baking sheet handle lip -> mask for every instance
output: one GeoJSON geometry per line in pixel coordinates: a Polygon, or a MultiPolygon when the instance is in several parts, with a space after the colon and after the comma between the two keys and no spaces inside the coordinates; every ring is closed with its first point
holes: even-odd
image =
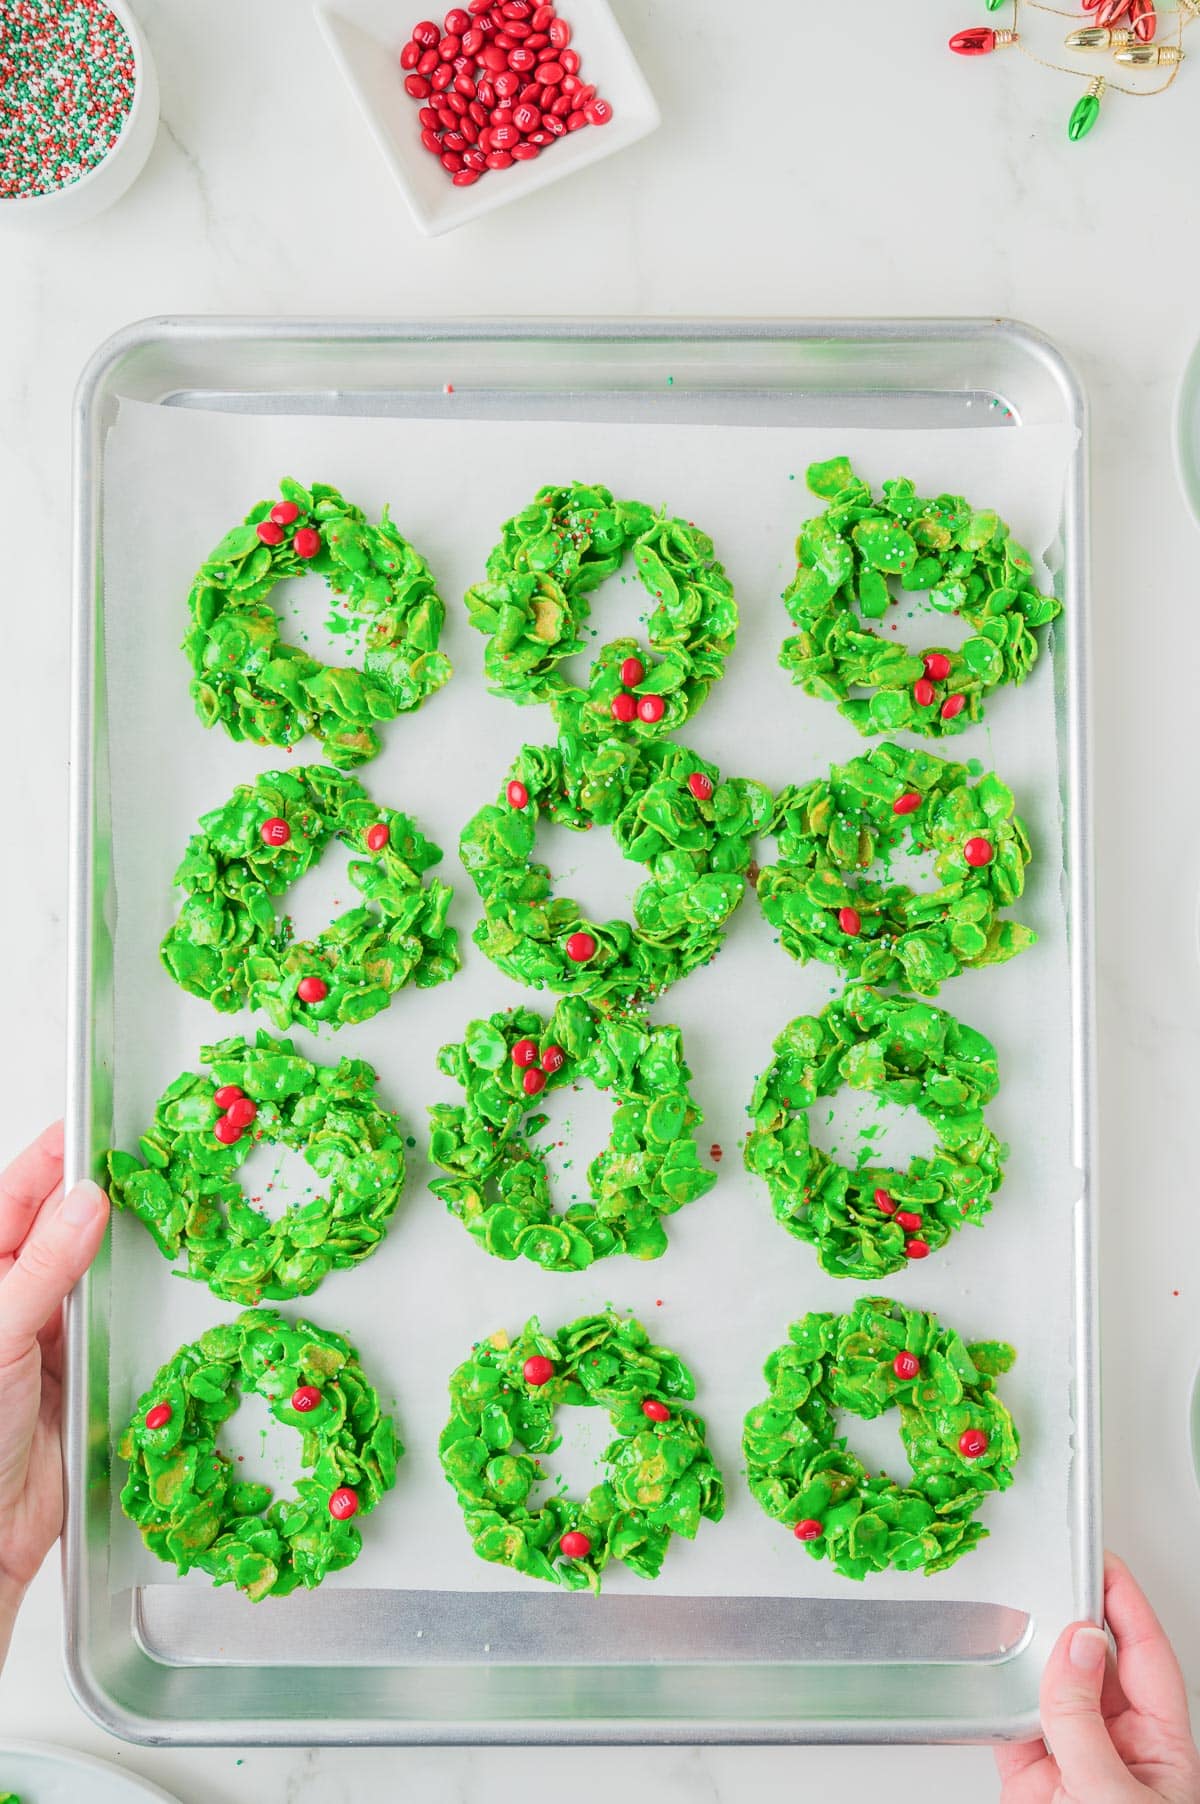
{"type": "MultiPolygon", "coordinates": [[[[381,1724],[376,1718],[355,1724],[339,1719],[306,1718],[305,1743],[314,1746],[622,1746],[703,1745],[707,1746],[894,1745],[991,1745],[1036,1739],[1041,1733],[1037,1710],[1006,1719],[922,1719],[901,1725],[884,1719],[811,1719],[767,1728],[755,1722],[667,1719],[652,1724],[613,1718],[585,1724],[576,1719],[508,1724],[477,1720],[381,1724]]],[[[132,1745],[171,1747],[296,1747],[295,1723],[291,1719],[197,1720],[187,1734],[166,1733],[162,1721],[125,1709],[76,1670],[67,1669],[71,1692],[86,1714],[104,1731],[132,1745]]]]}
{"type": "Polygon", "coordinates": [[[747,337],[776,342],[793,338],[894,344],[926,336],[937,338],[1003,336],[1019,344],[1053,370],[1080,426],[1087,408],[1079,376],[1059,346],[1041,330],[1015,318],[999,315],[846,316],[837,318],[781,315],[525,316],[453,315],[430,320],[379,316],[306,316],[157,314],[131,321],[102,341],[85,364],[76,389],[76,418],[88,416],[108,381],[129,354],[160,342],[186,341],[200,331],[217,341],[241,338],[376,341],[458,341],[495,338],[517,343],[549,337],[572,341],[594,339],[669,341],[684,338],[731,340],[747,337]]]}

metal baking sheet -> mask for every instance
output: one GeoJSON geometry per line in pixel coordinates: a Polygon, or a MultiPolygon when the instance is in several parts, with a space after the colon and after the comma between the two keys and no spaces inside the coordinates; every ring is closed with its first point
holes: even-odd
{"type": "MultiPolygon", "coordinates": [[[[598,1601],[509,1590],[335,1588],[254,1609],[230,1594],[122,1577],[110,1555],[108,1273],[100,1268],[72,1306],[69,1398],[71,1506],[67,1543],[68,1665],[81,1700],[109,1729],[136,1739],[196,1741],[968,1739],[1021,1733],[1031,1725],[1047,1626],[1020,1608],[1020,1586],[1002,1603],[921,1593],[881,1598],[851,1587],[814,1597],[606,1595],[598,1601]],[[928,1713],[928,1663],[939,1665],[938,1716],[928,1713]]],[[[71,1091],[67,1158],[73,1172],[88,1169],[111,1135],[113,1022],[110,792],[106,756],[104,639],[103,513],[109,428],[122,402],[266,415],[435,419],[451,366],[459,419],[576,421],[580,431],[656,420],[724,426],[1006,430],[1053,424],[1078,429],[1058,547],[1067,630],[1055,636],[1053,680],[1069,966],[1071,1160],[1082,1177],[1074,1207],[1074,1266],[1061,1298],[1072,1315],[1070,1531],[1063,1545],[1078,1613],[1093,1611],[1099,1598],[1092,1227],[1089,914],[1086,819],[1083,400],[1057,353],[1023,328],[984,322],[422,327],[167,320],[132,329],[100,352],[82,386],[79,419],[71,1091]]],[[[993,1307],[985,1324],[953,1317],[968,1332],[1006,1332],[993,1307]]],[[[556,1294],[537,1297],[548,1321],[563,1317],[556,1294]]],[[[799,1282],[796,1307],[850,1305],[808,1296],[799,1282]]],[[[762,1353],[781,1336],[786,1318],[768,1325],[762,1353]]],[[[306,1311],[335,1323],[320,1293],[306,1311]]],[[[462,1012],[448,990],[448,1034],[462,1012]]]]}

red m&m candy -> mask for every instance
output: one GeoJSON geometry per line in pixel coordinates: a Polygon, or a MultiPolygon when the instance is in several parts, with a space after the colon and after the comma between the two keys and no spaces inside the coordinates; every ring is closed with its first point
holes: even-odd
{"type": "Polygon", "coordinates": [[[842,933],[851,937],[857,936],[861,931],[861,916],[855,908],[847,906],[839,909],[837,918],[839,927],[842,933]]]}
{"type": "Polygon", "coordinates": [[[893,802],[893,812],[898,815],[906,815],[913,812],[920,806],[921,800],[920,793],[913,791],[909,791],[904,793],[893,802]]]}
{"type": "Polygon", "coordinates": [[[708,801],[713,796],[714,786],[711,778],[704,772],[697,771],[690,774],[688,778],[688,788],[695,799],[702,801],[708,801]]]}
{"type": "Polygon", "coordinates": [[[635,656],[629,656],[623,660],[619,668],[620,681],[628,688],[636,687],[644,679],[645,671],[643,662],[635,656]]]}
{"type": "Polygon", "coordinates": [[[666,1404],[657,1399],[647,1398],[641,1406],[642,1412],[649,1420],[659,1423],[667,1422],[670,1418],[670,1410],[666,1404]]]}
{"type": "Polygon", "coordinates": [[[226,1119],[238,1128],[248,1127],[256,1119],[257,1111],[256,1105],[249,1097],[244,1096],[234,1099],[226,1111],[226,1119]]]}
{"type": "Polygon", "coordinates": [[[534,1065],[538,1058],[538,1051],[536,1043],[530,1038],[522,1038],[515,1043],[510,1054],[513,1065],[524,1068],[534,1065]]]}
{"type": "Polygon", "coordinates": [[[625,691],[621,691],[614,696],[611,705],[612,718],[622,724],[628,724],[637,716],[638,706],[634,697],[625,691]]]}
{"type": "Polygon", "coordinates": [[[896,1355],[892,1363],[893,1370],[897,1378],[906,1381],[916,1377],[920,1370],[920,1361],[914,1354],[908,1351],[902,1351],[896,1355]]]}
{"type": "Polygon", "coordinates": [[[586,963],[594,956],[597,948],[596,941],[590,933],[580,931],[568,936],[565,949],[568,958],[575,963],[586,963]]]}
{"type": "Polygon", "coordinates": [[[270,518],[272,522],[281,527],[291,525],[298,517],[300,511],[298,505],[291,501],[281,501],[273,506],[270,511],[270,518]]]}
{"type": "Polygon", "coordinates": [[[300,558],[309,559],[317,555],[321,544],[319,532],[312,528],[301,528],[294,535],[292,542],[293,549],[300,558]]]}
{"type": "Polygon", "coordinates": [[[302,978],[297,986],[297,995],[302,1002],[311,1004],[321,1002],[328,994],[328,985],[322,978],[315,976],[307,976],[302,978]]]}
{"type": "Polygon", "coordinates": [[[950,673],[951,666],[949,658],[941,653],[934,652],[926,655],[923,660],[925,675],[935,681],[944,680],[950,673]]]}
{"type": "Polygon", "coordinates": [[[321,1393],[315,1386],[305,1385],[297,1388],[293,1393],[290,1400],[292,1409],[300,1413],[307,1413],[317,1408],[321,1401],[321,1393]]]}
{"type": "Polygon", "coordinates": [[[215,1122],[213,1129],[214,1136],[222,1145],[229,1145],[236,1144],[242,1137],[243,1129],[230,1119],[229,1114],[224,1114],[215,1122]]]}
{"type": "Polygon", "coordinates": [[[814,1541],[821,1538],[823,1534],[823,1526],[820,1521],[810,1518],[800,1519],[795,1525],[793,1531],[797,1539],[805,1542],[814,1541]]]}
{"type": "Polygon", "coordinates": [[[591,1552],[591,1543],[589,1537],[581,1531],[572,1530],[564,1534],[560,1541],[560,1548],[565,1557],[572,1559],[583,1559],[591,1552]]]}
{"type": "Polygon", "coordinates": [[[151,1407],[145,1417],[145,1427],[149,1430],[156,1430],[167,1425],[173,1419],[173,1408],[169,1402],[161,1402],[151,1407]]]}
{"type": "Polygon", "coordinates": [[[980,1458],[989,1446],[989,1438],[982,1429],[967,1429],[959,1436],[958,1449],[963,1458],[972,1459],[980,1458]]]}
{"type": "Polygon", "coordinates": [[[555,1370],[554,1364],[548,1357],[541,1355],[533,1355],[526,1359],[523,1368],[523,1376],[529,1385],[539,1387],[547,1383],[553,1377],[555,1370]]]}
{"type": "Polygon", "coordinates": [[[357,1493],[352,1487],[344,1486],[334,1491],[329,1500],[329,1512],[336,1520],[347,1520],[355,1515],[360,1507],[357,1493]]]}
{"type": "Polygon", "coordinates": [[[640,698],[637,704],[637,714],[642,721],[651,724],[656,723],[662,719],[665,711],[665,703],[662,697],[658,695],[647,695],[640,698]]]}
{"type": "Polygon", "coordinates": [[[544,1049],[540,1061],[541,1069],[548,1074],[554,1074],[562,1068],[566,1061],[565,1051],[557,1045],[552,1044],[544,1049]]]}
{"type": "Polygon", "coordinates": [[[525,1093],[531,1097],[540,1094],[545,1087],[547,1079],[543,1071],[535,1067],[530,1067],[523,1072],[522,1085],[525,1093]]]}
{"type": "Polygon", "coordinates": [[[231,1084],[220,1086],[214,1093],[213,1101],[222,1112],[227,1111],[231,1105],[245,1094],[239,1085],[231,1084]]]}
{"type": "Polygon", "coordinates": [[[527,788],[525,784],[516,779],[511,779],[508,784],[506,793],[509,805],[517,809],[522,810],[528,805],[529,797],[527,788]]]}
{"type": "Polygon", "coordinates": [[[268,519],[257,523],[255,530],[260,541],[269,547],[274,547],[281,543],[285,536],[282,527],[272,520],[268,519]]]}
{"type": "Polygon", "coordinates": [[[260,826],[260,836],[264,844],[271,846],[281,846],[289,842],[291,837],[291,830],[286,820],[281,817],[271,817],[260,826]]]}
{"type": "Polygon", "coordinates": [[[387,824],[383,822],[377,822],[367,829],[365,836],[365,842],[368,848],[373,851],[382,850],[390,841],[390,830],[387,824]]]}
{"type": "Polygon", "coordinates": [[[965,842],[963,849],[964,857],[968,865],[977,868],[987,865],[993,859],[993,847],[987,839],[982,837],[972,837],[965,842]]]}

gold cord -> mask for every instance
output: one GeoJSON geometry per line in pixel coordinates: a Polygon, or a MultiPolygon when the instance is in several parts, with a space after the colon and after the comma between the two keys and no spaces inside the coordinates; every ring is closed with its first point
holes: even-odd
{"type": "MultiPolygon", "coordinates": [[[[1124,94],[1134,97],[1151,97],[1165,92],[1175,81],[1180,71],[1181,61],[1171,65],[1169,73],[1158,86],[1150,88],[1129,86],[1111,79],[1104,81],[1107,91],[1124,94]]],[[[1016,47],[1030,60],[1042,68],[1072,75],[1081,80],[1088,80],[1088,71],[1050,61],[1028,48],[1023,35],[1018,35],[1016,47]]],[[[1046,4],[1044,0],[1013,0],[1014,17],[1013,24],[1017,28],[1022,5],[1026,5],[1033,10],[1059,17],[1078,19],[1078,13],[1046,4]]],[[[1196,20],[1197,12],[1189,0],[1185,0],[1172,14],[1177,21],[1174,48],[1180,48],[1184,28],[1196,20]]]]}

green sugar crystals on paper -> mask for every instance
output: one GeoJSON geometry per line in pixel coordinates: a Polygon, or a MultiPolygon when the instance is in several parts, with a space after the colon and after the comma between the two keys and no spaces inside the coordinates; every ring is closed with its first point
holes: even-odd
{"type": "Polygon", "coordinates": [[[934,1315],[878,1297],[867,1297],[845,1315],[810,1313],[791,1325],[787,1343],[773,1352],[764,1367],[770,1394],[745,1416],[743,1446],[749,1489],[768,1516],[797,1531],[810,1557],[827,1560],[844,1576],[856,1580],[887,1569],[936,1573],[951,1565],[989,1532],[975,1517],[987,1496],[1010,1487],[1020,1442],[1009,1411],[995,1394],[995,1380],[1013,1364],[1014,1350],[1003,1342],[966,1343],[934,1315]],[[913,1475],[907,1484],[866,1468],[840,1431],[838,1412],[871,1420],[895,1407],[899,1412],[899,1439],[913,1475]]]}
{"type": "Polygon", "coordinates": [[[155,1107],[153,1124],[140,1141],[141,1160],[119,1149],[108,1152],[108,1189],[113,1204],[140,1219],[166,1258],[186,1257],[188,1276],[206,1282],[216,1295],[244,1305],[310,1294],[330,1271],[352,1268],[376,1249],[398,1204],[405,1178],[404,1129],[375,1099],[376,1073],[365,1061],[347,1058],[326,1067],[304,1058],[289,1039],[276,1041],[261,1031],[252,1044],[237,1036],[200,1050],[208,1076],[185,1072],[168,1087],[155,1107]],[[294,1201],[274,1222],[244,1191],[237,1172],[259,1141],[302,1152],[320,1186],[320,1195],[294,1201]],[[224,1145],[213,1132],[222,1112],[213,1095],[229,1086],[237,1088],[258,1111],[240,1140],[224,1145]]]}
{"type": "Polygon", "coordinates": [[[745,1167],[766,1181],[776,1219],[791,1235],[814,1246],[822,1268],[835,1276],[876,1280],[943,1246],[965,1222],[980,1225],[1002,1180],[1007,1150],[984,1120],[983,1108],[997,1093],[999,1078],[995,1050],[988,1038],[938,1007],[903,996],[888,996],[861,984],[851,984],[818,1015],[796,1017],[775,1040],[773,1061],[757,1080],[748,1110],[754,1125],[744,1148],[745,1167]],[[846,1086],[869,1093],[887,1104],[915,1108],[938,1136],[933,1155],[914,1157],[905,1172],[866,1162],[851,1170],[814,1145],[810,1118],[813,1104],[846,1086]]]}
{"type": "Polygon", "coordinates": [[[352,1492],[354,1516],[368,1514],[393,1485],[403,1446],[346,1337],[303,1320],[291,1324],[266,1307],[212,1328],[174,1354],[141,1395],[117,1449],[129,1467],[120,1502],[150,1550],[183,1574],[195,1568],[219,1585],[232,1583],[253,1601],[318,1585],[329,1573],[350,1566],[362,1548],[355,1522],[330,1510],[352,1492]],[[264,1398],[275,1421],[301,1433],[304,1470],[292,1497],[273,1499],[269,1486],[239,1481],[236,1466],[217,1446],[218,1433],[250,1390],[264,1398]],[[146,1419],[165,1405],[168,1420],[151,1428],[146,1419]]]}
{"type": "Polygon", "coordinates": [[[430,1161],[447,1175],[434,1178],[429,1185],[485,1251],[505,1260],[526,1258],[550,1271],[578,1271],[611,1254],[625,1253],[640,1259],[659,1258],[668,1248],[663,1218],[707,1193],[717,1174],[700,1166],[694,1133],[704,1118],[691,1098],[680,1032],[676,1026],[651,1026],[641,1018],[599,1014],[579,997],[562,998],[549,1019],[524,1006],[469,1023],[462,1041],[441,1048],[438,1067],[464,1088],[464,1102],[431,1106],[430,1161]],[[557,1089],[588,1083],[612,1094],[615,1107],[610,1142],[587,1166],[588,1199],[556,1212],[542,1152],[527,1136],[541,1122],[542,1098],[557,1089]],[[515,1062],[513,1050],[531,1045],[552,1069],[515,1062]],[[532,1096],[524,1085],[527,1070],[546,1080],[532,1096]]]}
{"type": "Polygon", "coordinates": [[[905,731],[931,736],[959,734],[983,717],[985,697],[1000,684],[1024,682],[1039,656],[1037,632],[1061,613],[1059,600],[1036,589],[1029,556],[993,510],[976,509],[960,496],[920,497],[908,478],[885,482],[878,500],[844,457],[809,466],[808,485],[828,506],[803,525],[797,543],[797,573],[782,599],[798,632],[783,643],[779,661],[808,695],[832,701],[863,735],[905,731]],[[959,649],[934,645],[917,652],[877,630],[900,596],[926,593],[932,609],[963,618],[974,630],[959,649]]]}
{"type": "Polygon", "coordinates": [[[446,922],[452,891],[445,883],[423,877],[443,856],[408,814],[376,805],[353,777],[318,764],[268,773],[237,787],[227,803],[203,816],[175,876],[187,897],[160,950],[167,969],[181,986],[226,1013],[246,1006],[264,1009],[279,1030],[296,1024],[336,1028],[368,1018],[388,1005],[391,996],[409,982],[424,989],[446,981],[460,968],[456,933],[446,922]],[[289,916],[276,917],[274,901],[317,862],[335,837],[352,848],[349,879],[364,903],[340,915],[312,941],[295,940],[289,916]],[[279,822],[287,837],[277,844],[269,837],[279,822]]]}
{"type": "Polygon", "coordinates": [[[221,722],[234,740],[290,747],[310,732],[320,739],[330,764],[350,769],[373,757],[381,747],[376,725],[415,709],[451,677],[450,661],[437,649],[445,611],[427,563],[384,514],[377,526],[330,485],[317,483],[308,488],[284,478],[278,501],[262,501],[220,541],[198,572],[188,599],[191,624],[183,644],[194,672],[190,693],[205,727],[221,722]],[[311,574],[323,577],[334,595],[339,619],[362,634],[366,644],[362,669],[330,666],[283,640],[269,594],[280,581],[311,574]]]}
{"type": "Polygon", "coordinates": [[[719,1521],[724,1509],[723,1479],[706,1445],[705,1423],[685,1405],[696,1396],[693,1375],[674,1353],[653,1344],[641,1323],[609,1311],[570,1322],[556,1333],[544,1332],[534,1317],[515,1341],[501,1331],[480,1342],[449,1379],[451,1414],[438,1443],[444,1475],[453,1487],[476,1555],[531,1577],[598,1593],[605,1566],[616,1560],[644,1579],[658,1577],[672,1534],[694,1539],[702,1520],[719,1521]],[[544,1472],[540,1458],[560,1445],[554,1417],[559,1406],[598,1406],[609,1411],[615,1437],[603,1451],[604,1477],[579,1501],[558,1490],[538,1504],[530,1496],[544,1472]],[[525,1371],[530,1360],[548,1363],[550,1375],[532,1383],[525,1371]],[[581,1536],[587,1548],[575,1558],[563,1551],[563,1537],[581,1536]],[[651,1419],[643,1407],[648,1401],[663,1419],[651,1419]]]}

